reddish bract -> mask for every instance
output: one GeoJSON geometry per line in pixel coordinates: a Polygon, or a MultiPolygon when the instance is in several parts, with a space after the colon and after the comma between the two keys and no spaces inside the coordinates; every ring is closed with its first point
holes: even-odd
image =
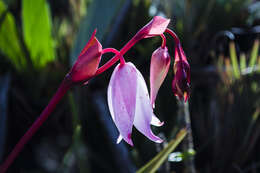
{"type": "Polygon", "coordinates": [[[72,82],[76,82],[75,83],[79,82],[83,82],[87,81],[94,76],[97,70],[101,59],[102,51],[102,46],[99,42],[95,36],[96,32],[96,30],[95,30],[92,35],[90,39],[84,48],[81,52],[78,58],[72,68],[70,72],[69,71],[69,75],[71,78],[72,82]]]}
{"type": "Polygon", "coordinates": [[[155,16],[151,21],[142,28],[140,29],[136,35],[136,37],[141,38],[149,38],[155,36],[157,36],[163,34],[167,27],[170,21],[170,19],[167,19],[160,16],[155,16]]]}

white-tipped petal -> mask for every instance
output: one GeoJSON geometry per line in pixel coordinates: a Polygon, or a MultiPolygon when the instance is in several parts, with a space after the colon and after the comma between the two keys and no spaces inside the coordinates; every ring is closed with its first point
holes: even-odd
{"type": "Polygon", "coordinates": [[[138,75],[137,78],[137,89],[136,102],[136,106],[134,122],[134,126],[143,134],[148,138],[153,141],[159,143],[163,142],[163,140],[153,134],[152,130],[150,125],[152,121],[152,117],[156,115],[153,114],[153,110],[150,101],[147,87],[143,78],[140,72],[137,70],[138,75]]]}
{"type": "Polygon", "coordinates": [[[164,123],[165,122],[161,122],[154,114],[152,116],[151,125],[159,127],[163,125],[164,123]]]}
{"type": "Polygon", "coordinates": [[[123,138],[121,134],[120,133],[117,139],[117,144],[119,144],[122,140],[123,138]]]}

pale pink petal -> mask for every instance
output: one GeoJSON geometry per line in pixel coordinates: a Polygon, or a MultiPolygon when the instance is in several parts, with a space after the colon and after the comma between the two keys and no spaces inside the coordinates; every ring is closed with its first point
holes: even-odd
{"type": "MultiPolygon", "coordinates": [[[[132,129],[135,113],[136,100],[137,74],[135,66],[131,63],[127,63],[123,65],[118,64],[111,77],[110,82],[108,88],[108,104],[109,108],[112,118],[120,133],[122,137],[128,144],[133,145],[131,138],[132,129]]],[[[118,142],[120,142],[120,136],[118,142]]]]}
{"type": "Polygon", "coordinates": [[[154,108],[155,102],[155,101],[158,91],[164,80],[168,72],[170,64],[170,58],[167,47],[163,48],[160,47],[153,52],[151,60],[150,71],[150,89],[151,99],[151,103],[153,106],[154,108]]]}
{"type": "Polygon", "coordinates": [[[150,125],[152,121],[152,117],[156,115],[153,114],[153,110],[150,101],[147,87],[143,78],[140,72],[138,70],[137,85],[136,105],[136,106],[134,122],[134,126],[143,134],[148,138],[153,141],[159,143],[161,143],[163,140],[153,134],[152,130],[150,125]]]}

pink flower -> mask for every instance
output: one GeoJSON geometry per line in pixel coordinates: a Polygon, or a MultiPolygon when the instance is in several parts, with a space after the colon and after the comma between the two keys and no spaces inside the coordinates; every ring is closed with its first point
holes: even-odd
{"type": "Polygon", "coordinates": [[[164,80],[168,72],[170,64],[170,55],[169,55],[167,47],[163,48],[160,47],[153,52],[151,60],[150,71],[150,89],[151,99],[151,103],[153,106],[154,108],[155,101],[158,91],[164,80]]]}
{"type": "Polygon", "coordinates": [[[118,143],[123,139],[129,144],[133,147],[133,143],[131,138],[132,130],[133,125],[143,134],[148,138],[154,142],[161,143],[162,141],[159,137],[155,136],[152,131],[150,125],[161,126],[162,124],[157,117],[153,114],[153,110],[150,101],[147,87],[143,78],[141,74],[132,63],[128,62],[129,63],[121,64],[117,65],[111,77],[110,82],[108,88],[108,104],[111,115],[114,122],[120,133],[117,142],[118,143]]]}
{"type": "Polygon", "coordinates": [[[155,36],[157,36],[163,34],[167,27],[170,21],[170,19],[167,19],[160,16],[155,16],[151,21],[142,28],[139,31],[136,35],[137,37],[142,38],[149,38],[155,36]]]}
{"type": "Polygon", "coordinates": [[[181,99],[185,98],[184,99],[185,103],[187,101],[190,95],[190,67],[188,63],[184,52],[180,44],[176,46],[175,51],[175,55],[174,72],[175,74],[174,79],[172,83],[173,93],[181,99]],[[180,53],[180,57],[179,55],[180,53]]]}
{"type": "Polygon", "coordinates": [[[90,39],[86,45],[81,52],[68,75],[71,77],[72,82],[85,82],[87,81],[94,76],[98,68],[100,61],[102,53],[102,46],[99,42],[95,36],[96,32],[96,30],[95,30],[92,35],[90,39]]]}

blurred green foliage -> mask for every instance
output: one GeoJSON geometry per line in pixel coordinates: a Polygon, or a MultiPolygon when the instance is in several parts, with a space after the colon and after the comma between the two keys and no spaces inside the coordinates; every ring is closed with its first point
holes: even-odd
{"type": "Polygon", "coordinates": [[[4,54],[6,58],[9,58],[13,65],[19,70],[21,70],[27,66],[26,62],[25,55],[21,46],[21,43],[19,39],[18,32],[15,19],[12,14],[8,11],[5,5],[1,0],[0,2],[0,49],[2,53],[3,54],[4,54]]]}
{"type": "Polygon", "coordinates": [[[55,60],[55,54],[54,41],[52,37],[52,21],[51,16],[47,2],[44,0],[22,0],[22,16],[23,34],[24,40],[28,50],[30,54],[30,57],[34,66],[34,67],[38,68],[43,67],[49,62],[55,60]]]}

